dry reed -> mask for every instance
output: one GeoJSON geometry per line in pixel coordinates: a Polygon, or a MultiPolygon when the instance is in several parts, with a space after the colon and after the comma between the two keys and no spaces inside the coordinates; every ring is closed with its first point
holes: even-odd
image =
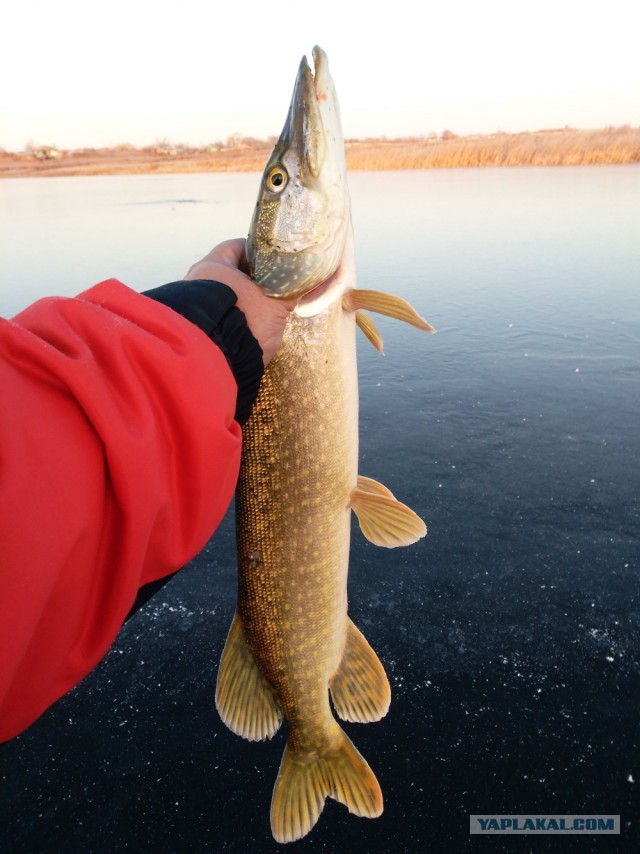
{"type": "Polygon", "coordinates": [[[488,136],[394,140],[383,144],[380,140],[350,141],[347,145],[347,160],[349,168],[357,170],[454,168],[465,167],[536,166],[615,164],[640,162],[640,128],[621,127],[595,131],[560,130],[531,133],[505,134],[500,133],[488,136]]]}

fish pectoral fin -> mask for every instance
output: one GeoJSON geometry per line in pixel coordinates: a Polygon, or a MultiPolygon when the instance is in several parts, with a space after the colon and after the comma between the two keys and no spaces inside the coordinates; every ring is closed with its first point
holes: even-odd
{"type": "Polygon", "coordinates": [[[281,843],[294,841],[306,835],[317,822],[328,796],[342,803],[355,815],[373,818],[379,816],[383,809],[383,798],[377,779],[366,762],[343,731],[339,728],[337,746],[326,752],[309,754],[295,749],[288,743],[284,752],[271,803],[271,827],[274,838],[281,843]]]}
{"type": "Polygon", "coordinates": [[[383,339],[370,316],[363,311],[357,310],[355,313],[356,324],[381,355],[384,355],[383,344],[383,339]]]}
{"type": "Polygon", "coordinates": [[[389,683],[383,667],[376,654],[358,628],[349,619],[345,647],[340,665],[329,683],[331,695],[335,709],[340,718],[347,721],[364,723],[377,721],[386,715],[389,708],[391,695],[389,683]]]}
{"type": "Polygon", "coordinates": [[[233,620],[221,658],[217,680],[215,700],[217,709],[223,721],[234,733],[253,741],[260,741],[272,737],[278,730],[282,722],[283,714],[277,694],[267,679],[261,672],[248,645],[241,617],[236,613],[233,620]]]}
{"type": "Polygon", "coordinates": [[[410,545],[426,535],[427,529],[424,521],[408,507],[397,500],[384,486],[371,479],[359,477],[357,487],[351,495],[351,506],[357,517],[364,536],[371,542],[377,545],[388,548],[410,545]]]}
{"type": "Polygon", "coordinates": [[[343,296],[343,308],[350,311],[366,310],[385,315],[405,322],[427,332],[436,332],[435,328],[419,315],[407,301],[399,297],[373,290],[357,289],[352,289],[343,296]]]}

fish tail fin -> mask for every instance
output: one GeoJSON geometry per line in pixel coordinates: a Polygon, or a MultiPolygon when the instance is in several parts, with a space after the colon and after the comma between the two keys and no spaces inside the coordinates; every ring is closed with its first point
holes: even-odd
{"type": "Polygon", "coordinates": [[[294,841],[306,835],[316,823],[323,809],[325,800],[329,793],[322,757],[311,758],[305,753],[295,749],[287,742],[273,793],[271,807],[271,827],[274,838],[281,843],[294,841]]]}
{"type": "Polygon", "coordinates": [[[343,804],[355,815],[372,818],[379,816],[383,809],[383,797],[378,781],[369,766],[340,727],[336,724],[337,734],[336,745],[320,755],[296,749],[289,742],[286,746],[274,790],[271,807],[271,828],[275,840],[282,843],[294,841],[306,835],[316,823],[323,809],[326,797],[331,797],[343,804]]]}

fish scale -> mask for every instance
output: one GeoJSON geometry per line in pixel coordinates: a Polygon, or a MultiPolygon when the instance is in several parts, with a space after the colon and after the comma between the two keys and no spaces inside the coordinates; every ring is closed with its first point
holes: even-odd
{"type": "Polygon", "coordinates": [[[243,455],[236,503],[239,573],[238,613],[244,625],[249,645],[262,670],[278,692],[294,739],[305,744],[322,738],[318,728],[333,723],[327,692],[328,680],[339,665],[343,647],[347,608],[346,591],[350,529],[349,497],[357,482],[357,425],[353,415],[353,401],[347,399],[344,371],[356,362],[345,358],[343,337],[355,338],[353,315],[344,315],[338,303],[331,311],[316,318],[304,319],[291,315],[281,349],[267,369],[254,412],[243,430],[243,455]],[[299,335],[299,326],[320,325],[322,329],[306,338],[299,335]],[[252,572],[251,559],[258,552],[261,557],[260,573],[252,572]],[[299,567],[295,579],[291,579],[291,566],[299,567]],[[272,597],[272,603],[267,609],[265,598],[272,597]],[[295,702],[289,696],[295,688],[295,702]]]}
{"type": "Polygon", "coordinates": [[[272,797],[271,826],[275,840],[286,843],[303,837],[317,821],[328,796],[340,801],[354,814],[372,818],[381,814],[384,802],[377,778],[334,717],[329,697],[338,716],[347,721],[372,722],[386,715],[390,700],[389,682],[375,653],[348,616],[347,588],[351,510],[356,513],[363,533],[372,543],[389,548],[411,544],[426,534],[425,524],[384,486],[358,474],[358,395],[355,340],[356,324],[381,352],[382,340],[366,309],[395,317],[426,331],[434,331],[403,299],[357,288],[340,115],[325,53],[315,47],[315,79],[305,59],[301,62],[286,125],[266,166],[247,242],[247,265],[255,282],[274,297],[302,297],[287,322],[281,347],[266,369],[253,413],[243,428],[243,451],[236,498],[238,569],[238,604],[220,663],[215,700],[222,719],[236,733],[253,741],[272,737],[286,718],[288,738],[272,797]]]}

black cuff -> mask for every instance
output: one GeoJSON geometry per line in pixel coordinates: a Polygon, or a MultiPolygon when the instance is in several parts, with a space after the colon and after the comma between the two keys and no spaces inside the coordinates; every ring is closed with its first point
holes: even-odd
{"type": "Polygon", "coordinates": [[[143,295],[166,305],[199,327],[217,344],[224,354],[236,379],[238,390],[235,418],[241,425],[247,420],[258,393],[260,383],[264,369],[261,348],[249,329],[244,313],[235,306],[237,299],[235,292],[228,286],[212,280],[186,280],[171,283],[143,292],[143,295]]]}

